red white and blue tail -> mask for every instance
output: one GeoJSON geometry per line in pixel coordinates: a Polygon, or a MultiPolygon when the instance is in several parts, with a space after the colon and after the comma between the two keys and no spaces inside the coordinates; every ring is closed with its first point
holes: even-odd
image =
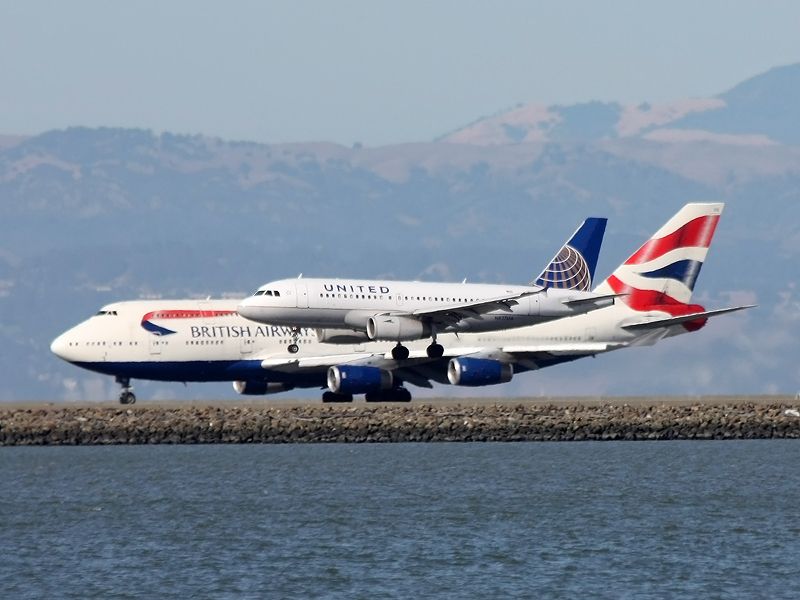
{"type": "Polygon", "coordinates": [[[692,203],[686,205],[663,226],[641,247],[596,288],[595,293],[622,294],[620,301],[637,312],[662,311],[675,317],[704,311],[703,307],[689,304],[694,286],[706,256],[724,206],[724,203],[692,203]]]}

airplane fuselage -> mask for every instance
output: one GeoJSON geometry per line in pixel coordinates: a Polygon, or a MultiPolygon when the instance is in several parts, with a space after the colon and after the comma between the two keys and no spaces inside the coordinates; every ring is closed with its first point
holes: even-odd
{"type": "Polygon", "coordinates": [[[368,320],[375,315],[400,315],[422,320],[436,317],[431,313],[452,311],[461,313],[462,318],[456,318],[437,329],[442,332],[476,332],[515,328],[581,313],[583,309],[566,304],[564,300],[593,298],[593,294],[574,290],[546,289],[536,287],[484,284],[321,279],[288,279],[265,284],[252,296],[243,300],[238,309],[242,316],[258,322],[294,326],[324,328],[346,328],[366,332],[368,320]],[[472,311],[460,308],[507,297],[517,297],[510,302],[499,302],[490,310],[472,311]]]}

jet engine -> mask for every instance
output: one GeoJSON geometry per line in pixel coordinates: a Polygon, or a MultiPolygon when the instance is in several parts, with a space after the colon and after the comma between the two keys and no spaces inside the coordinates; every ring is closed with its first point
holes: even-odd
{"type": "Polygon", "coordinates": [[[315,332],[319,342],[334,344],[357,344],[369,340],[365,331],[357,331],[346,329],[316,329],[315,332]]]}
{"type": "Polygon", "coordinates": [[[277,393],[287,391],[294,388],[289,384],[277,382],[269,382],[257,380],[248,380],[246,381],[233,381],[233,387],[236,392],[243,395],[263,395],[277,393]]]}
{"type": "Polygon", "coordinates": [[[391,372],[376,367],[347,365],[332,366],[328,369],[327,380],[329,390],[338,394],[356,394],[393,389],[393,376],[391,372]]]}
{"type": "Polygon", "coordinates": [[[429,326],[418,319],[393,315],[382,315],[370,317],[367,322],[367,334],[370,340],[391,341],[405,341],[423,339],[431,336],[431,330],[429,326]]]}
{"type": "Polygon", "coordinates": [[[513,377],[513,368],[511,364],[501,362],[496,360],[464,357],[450,359],[447,371],[448,379],[452,385],[471,386],[481,386],[509,382],[513,377]]]}

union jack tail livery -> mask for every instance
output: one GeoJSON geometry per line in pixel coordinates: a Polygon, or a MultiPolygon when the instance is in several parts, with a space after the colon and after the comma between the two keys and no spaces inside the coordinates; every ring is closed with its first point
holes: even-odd
{"type": "Polygon", "coordinates": [[[547,288],[556,288],[583,291],[590,291],[607,222],[607,218],[587,218],[560,250],[541,274],[531,284],[547,288]]]}
{"type": "MultiPolygon", "coordinates": [[[[620,266],[597,288],[596,292],[621,294],[621,303],[638,312],[658,311],[667,313],[673,317],[683,317],[694,314],[700,317],[705,310],[702,306],[690,303],[693,288],[705,259],[723,208],[724,203],[691,203],[686,205],[663,226],[654,235],[620,266]]],[[[706,320],[699,317],[696,321],[682,319],[681,323],[688,329],[701,328],[706,320]]]]}

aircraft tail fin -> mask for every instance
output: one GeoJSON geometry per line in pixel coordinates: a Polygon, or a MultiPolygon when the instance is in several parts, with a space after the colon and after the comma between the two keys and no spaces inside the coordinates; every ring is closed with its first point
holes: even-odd
{"type": "Polygon", "coordinates": [[[688,203],[670,219],[645,243],[596,288],[595,292],[606,294],[613,293],[620,294],[622,302],[637,311],[661,310],[674,316],[704,311],[702,307],[689,304],[697,277],[704,262],[721,214],[724,207],[724,203],[688,203]]]}
{"type": "Polygon", "coordinates": [[[558,252],[543,271],[531,284],[536,286],[584,291],[590,291],[607,222],[606,218],[587,218],[558,252]]]}

